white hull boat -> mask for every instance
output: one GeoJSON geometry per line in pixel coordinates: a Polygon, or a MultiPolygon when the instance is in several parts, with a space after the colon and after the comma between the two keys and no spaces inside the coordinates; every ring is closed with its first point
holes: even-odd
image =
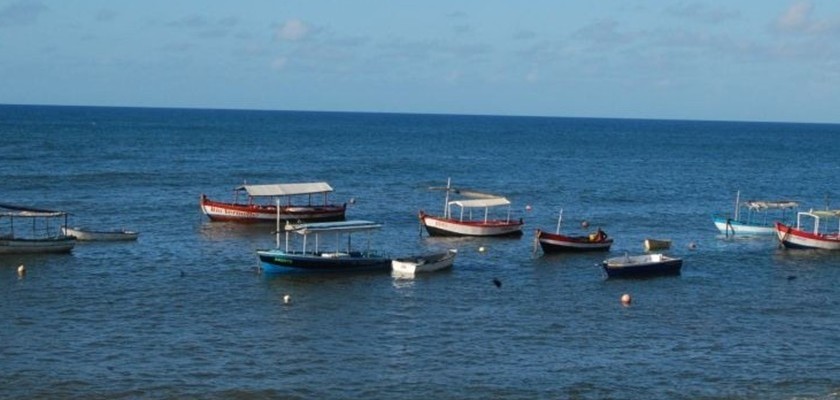
{"type": "Polygon", "coordinates": [[[430,272],[444,269],[451,268],[457,255],[457,249],[451,249],[445,252],[416,256],[403,257],[392,260],[392,269],[395,273],[400,274],[412,275],[421,272],[430,272]]]}
{"type": "Polygon", "coordinates": [[[840,210],[834,210],[816,211],[812,210],[808,212],[798,212],[797,217],[796,227],[778,222],[776,224],[776,233],[779,240],[785,248],[800,249],[840,250],[840,210]],[[833,231],[827,231],[825,226],[820,225],[827,219],[838,219],[838,225],[837,230],[833,231]]]}
{"type": "Polygon", "coordinates": [[[88,229],[62,227],[63,233],[67,236],[72,236],[81,241],[136,241],[140,233],[134,231],[126,230],[104,231],[86,230],[88,229]]]}

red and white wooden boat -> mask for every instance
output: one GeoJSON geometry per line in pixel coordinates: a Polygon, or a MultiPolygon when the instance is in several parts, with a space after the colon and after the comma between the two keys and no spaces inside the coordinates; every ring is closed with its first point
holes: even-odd
{"type": "Polygon", "coordinates": [[[783,246],[787,248],[808,249],[840,250],[840,210],[832,210],[816,211],[812,210],[807,212],[798,212],[797,215],[796,227],[784,224],[780,222],[776,222],[775,226],[776,234],[783,246]],[[831,232],[827,226],[821,226],[821,223],[833,218],[838,221],[837,230],[831,232]]]}
{"type": "Polygon", "coordinates": [[[451,181],[448,181],[446,188],[431,188],[447,190],[443,217],[426,214],[422,209],[419,213],[420,222],[431,236],[522,236],[523,219],[512,220],[510,214],[510,201],[503,197],[451,188],[451,181]],[[490,208],[507,206],[507,217],[495,219],[490,218],[490,208]],[[450,192],[469,197],[479,197],[474,199],[449,200],[450,192]],[[483,217],[473,217],[473,209],[483,209],[483,217]],[[453,206],[459,207],[460,211],[456,216],[451,215],[453,206]]]}
{"type": "Polygon", "coordinates": [[[588,235],[576,236],[560,235],[560,229],[562,218],[562,209],[557,224],[556,232],[553,234],[537,229],[535,235],[535,240],[538,242],[544,253],[573,252],[600,251],[608,251],[613,243],[613,239],[609,238],[600,228],[595,232],[588,235]]]}
{"type": "Polygon", "coordinates": [[[328,203],[327,195],[334,190],[325,182],[307,183],[246,185],[235,188],[235,199],[231,203],[212,200],[202,193],[200,200],[201,211],[208,216],[211,221],[226,221],[247,223],[285,221],[319,222],[338,221],[345,220],[346,203],[340,205],[328,203]],[[304,203],[294,203],[293,198],[297,199],[304,196],[309,199],[304,203]],[[239,197],[243,191],[246,195],[246,202],[240,202],[239,197]],[[322,197],[323,201],[317,201],[312,197],[322,197]]]}

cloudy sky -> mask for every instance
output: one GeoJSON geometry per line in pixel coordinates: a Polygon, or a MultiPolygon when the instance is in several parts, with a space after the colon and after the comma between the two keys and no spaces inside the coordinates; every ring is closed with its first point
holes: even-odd
{"type": "Polygon", "coordinates": [[[469,114],[772,121],[840,122],[840,0],[776,0],[706,1],[605,0],[589,1],[543,0],[508,1],[492,0],[239,0],[153,0],[131,1],[93,0],[0,0],[0,104],[42,104],[469,114]]]}

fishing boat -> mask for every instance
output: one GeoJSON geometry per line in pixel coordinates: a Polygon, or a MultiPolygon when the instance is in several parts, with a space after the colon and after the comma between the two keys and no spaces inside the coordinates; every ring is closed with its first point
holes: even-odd
{"type": "Polygon", "coordinates": [[[208,216],[211,221],[222,221],[246,223],[272,222],[279,218],[285,221],[316,222],[338,221],[345,220],[346,204],[329,204],[327,195],[334,190],[325,182],[302,183],[245,185],[234,188],[234,202],[226,202],[211,200],[204,193],[200,197],[200,206],[203,213],[208,216]],[[298,202],[303,196],[307,198],[306,202],[298,202]],[[323,198],[316,202],[315,197],[323,198]]]}
{"type": "Polygon", "coordinates": [[[805,212],[797,212],[796,227],[779,222],[775,223],[775,231],[780,242],[785,248],[800,249],[809,249],[840,250],[840,210],[823,210],[819,211],[812,210],[805,212]],[[833,220],[837,220],[836,230],[832,231],[828,224],[833,220]]]}
{"type": "Polygon", "coordinates": [[[575,252],[600,251],[608,251],[613,243],[613,239],[608,237],[608,235],[599,228],[594,232],[586,235],[572,236],[560,234],[560,230],[562,219],[562,209],[559,216],[555,233],[550,233],[537,229],[535,235],[535,241],[538,242],[544,253],[575,252]]]}
{"type": "Polygon", "coordinates": [[[740,202],[740,192],[737,192],[734,213],[726,215],[713,215],[713,222],[720,232],[727,236],[741,235],[748,236],[771,235],[775,233],[774,223],[779,220],[784,221],[792,217],[792,212],[787,212],[799,207],[798,202],[786,200],[762,201],[753,200],[740,202]],[[742,211],[746,211],[745,215],[742,211]]]}
{"type": "Polygon", "coordinates": [[[660,239],[646,238],[644,241],[644,248],[646,252],[661,250],[665,250],[671,248],[671,240],[665,239],[660,239]]]}
{"type": "Polygon", "coordinates": [[[75,245],[76,239],[63,233],[59,228],[62,222],[66,225],[68,216],[67,212],[40,209],[4,204],[0,204],[0,245],[0,254],[33,254],[56,253],[69,253],[75,245]]]}
{"type": "Polygon", "coordinates": [[[624,256],[610,258],[602,262],[602,266],[608,277],[643,277],[663,275],[676,275],[680,273],[681,268],[683,261],[681,258],[670,257],[660,253],[647,254],[630,256],[625,254],[624,256]]]}
{"type": "Polygon", "coordinates": [[[395,273],[411,275],[421,272],[430,272],[444,269],[451,268],[457,255],[457,249],[449,249],[448,251],[416,256],[401,257],[392,260],[392,269],[395,273]]]}
{"type": "Polygon", "coordinates": [[[288,221],[283,229],[285,236],[285,245],[281,249],[279,219],[275,249],[258,250],[257,254],[261,264],[262,271],[268,274],[311,271],[332,272],[343,272],[369,270],[379,270],[386,271],[391,268],[391,258],[370,249],[370,232],[381,228],[381,224],[362,220],[292,224],[288,221]],[[362,232],[368,233],[367,247],[363,250],[354,250],[351,246],[351,235],[362,232]],[[294,250],[296,240],[299,244],[299,250],[294,250]]]}
{"type": "Polygon", "coordinates": [[[443,216],[435,216],[428,214],[421,210],[418,215],[420,222],[431,236],[479,236],[483,237],[498,236],[506,236],[517,237],[522,236],[523,219],[515,220],[511,219],[510,201],[504,197],[462,189],[456,189],[451,186],[451,180],[447,180],[447,187],[435,187],[431,190],[442,190],[446,192],[444,211],[443,216]],[[506,218],[490,218],[490,210],[499,207],[507,207],[507,214],[506,218]],[[482,211],[483,217],[474,217],[472,212],[477,209],[482,211]],[[450,200],[450,194],[457,194],[464,199],[450,200]],[[459,213],[453,217],[452,207],[459,207],[459,213]]]}
{"type": "Polygon", "coordinates": [[[83,228],[73,227],[62,227],[62,232],[67,236],[73,236],[79,241],[133,241],[137,240],[139,233],[135,231],[127,230],[123,229],[119,230],[104,231],[98,230],[91,230],[83,228]]]}

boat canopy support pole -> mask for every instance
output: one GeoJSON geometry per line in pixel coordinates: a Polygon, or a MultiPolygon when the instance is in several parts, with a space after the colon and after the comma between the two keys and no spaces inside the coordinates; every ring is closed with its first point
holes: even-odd
{"type": "MultiPolygon", "coordinates": [[[[276,248],[280,248],[280,212],[279,199],[277,199],[276,202],[276,227],[275,234],[276,248]]],[[[286,240],[287,238],[286,245],[288,251],[288,231],[286,234],[286,240]]]]}
{"type": "Polygon", "coordinates": [[[560,232],[561,223],[562,219],[563,209],[561,208],[558,219],[556,231],[556,234],[559,234],[560,232]]]}

